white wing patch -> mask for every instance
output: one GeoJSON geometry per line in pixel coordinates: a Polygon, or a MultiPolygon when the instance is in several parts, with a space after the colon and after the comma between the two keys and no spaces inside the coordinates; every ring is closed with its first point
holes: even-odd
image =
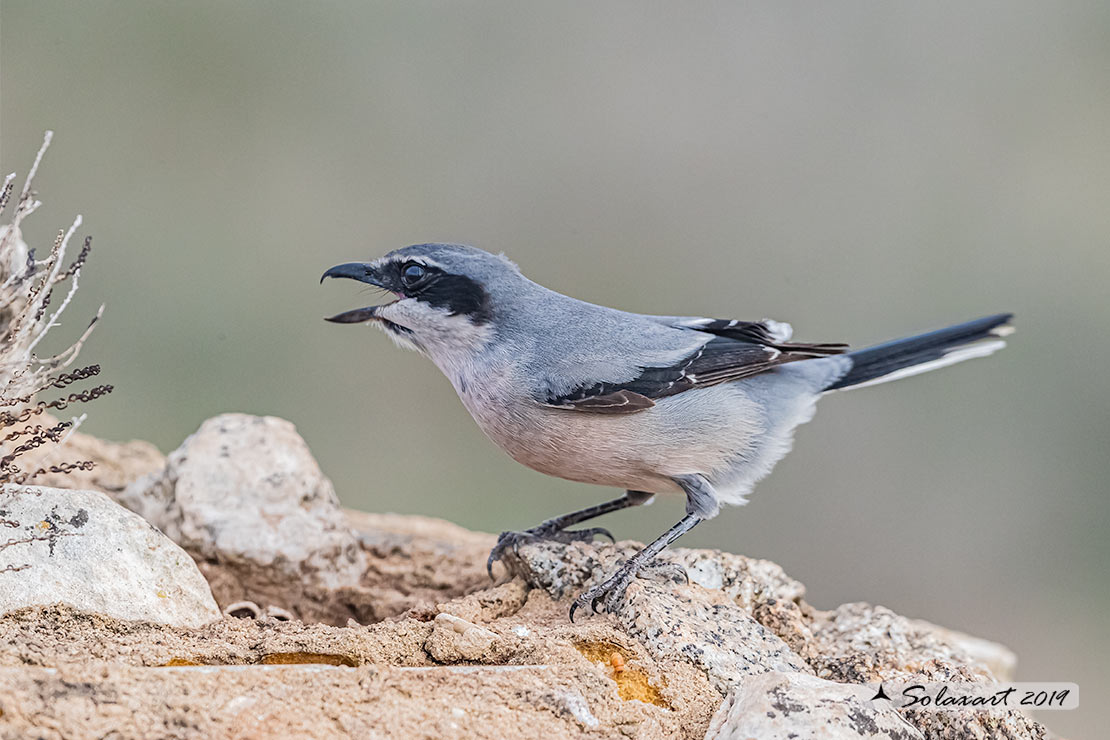
{"type": "Polygon", "coordinates": [[[793,332],[792,326],[788,323],[782,322],[767,318],[765,318],[760,321],[766,328],[772,340],[777,343],[786,342],[791,339],[793,332]]]}

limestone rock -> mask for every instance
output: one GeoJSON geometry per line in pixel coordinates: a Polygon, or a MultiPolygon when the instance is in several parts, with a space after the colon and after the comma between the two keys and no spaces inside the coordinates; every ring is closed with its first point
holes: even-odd
{"type": "Polygon", "coordinates": [[[906,679],[920,674],[934,680],[960,679],[974,681],[994,680],[990,668],[965,648],[966,636],[959,640],[953,639],[953,633],[939,629],[927,622],[903,617],[884,607],[861,603],[849,603],[827,612],[815,612],[808,628],[813,636],[813,644],[809,647],[810,661],[819,675],[837,681],[859,683],[906,679]]]}
{"type": "Polygon", "coordinates": [[[875,691],[867,686],[840,684],[801,673],[769,672],[744,679],[722,705],[711,722],[706,740],[747,740],[752,737],[767,740],[857,740],[864,737],[879,740],[922,740],[925,736],[902,718],[889,702],[870,701],[875,691]]]}
{"type": "Polygon", "coordinates": [[[361,547],[340,506],[334,490],[291,423],[272,417],[227,414],[210,419],[169,456],[164,470],[136,481],[121,494],[121,501],[162,530],[197,559],[222,603],[247,599],[261,604],[281,606],[304,618],[314,617],[343,588],[357,588],[366,565],[361,547]]]}
{"type": "Polygon", "coordinates": [[[36,736],[41,727],[67,738],[135,737],[402,738],[425,737],[534,739],[560,737],[700,740],[720,699],[703,674],[679,657],[657,662],[643,648],[604,620],[570,626],[564,605],[515,581],[445,605],[439,622],[409,618],[353,627],[227,618],[196,631],[140,623],[127,623],[62,607],[30,608],[0,617],[0,738],[36,736]],[[496,663],[440,665],[432,654],[435,630],[450,630],[459,636],[495,634],[496,663]],[[446,618],[458,611],[478,621],[446,618]]]}
{"type": "Polygon", "coordinates": [[[1054,737],[1041,724],[1018,711],[987,710],[933,711],[921,709],[903,709],[903,716],[930,740],[1049,740],[1054,737]]]}
{"type": "MultiPolygon", "coordinates": [[[[688,586],[638,578],[629,586],[622,611],[611,618],[658,662],[678,656],[705,673],[714,689],[744,705],[727,737],[822,737],[821,726],[844,728],[826,737],[858,737],[852,722],[869,727],[875,721],[877,737],[949,739],[1006,737],[1012,740],[1039,740],[1045,736],[1043,727],[1016,711],[934,712],[903,710],[897,724],[886,724],[851,703],[861,685],[887,680],[986,682],[1013,671],[1013,654],[1000,645],[895,614],[884,607],[861,603],[845,604],[832,611],[818,611],[803,601],[804,588],[772,563],[717,552],[674,549],[663,555],[670,562],[680,565],[691,578],[688,586]],[[746,716],[774,681],[775,690],[809,692],[808,704],[816,713],[790,719],[746,716]],[[828,690],[828,706],[822,708],[816,697],[828,690]]],[[[606,576],[635,551],[636,543],[560,545],[539,543],[523,545],[506,564],[531,584],[559,599],[570,599],[596,579],[606,576]]]]}
{"type": "Polygon", "coordinates": [[[746,611],[730,601],[726,595],[695,586],[678,589],[651,582],[639,582],[629,586],[625,607],[616,617],[626,633],[640,640],[654,657],[680,655],[707,673],[713,687],[722,692],[749,676],[771,671],[812,672],[811,668],[780,639],[761,625],[746,611]]]}
{"type": "Polygon", "coordinates": [[[587,685],[591,697],[583,695],[583,679],[572,671],[553,666],[449,666],[429,668],[401,668],[386,666],[341,667],[321,665],[277,665],[228,668],[209,666],[139,669],[127,667],[44,669],[0,669],[0,738],[63,738],[79,740],[106,738],[286,738],[304,740],[447,738],[537,740],[572,738],[651,740],[677,736],[683,728],[664,710],[634,702],[598,702],[598,688],[587,685]]]}
{"type": "Polygon", "coordinates": [[[83,610],[127,620],[139,620],[194,628],[221,618],[207,583],[188,554],[141,518],[113,502],[104,493],[36,487],[5,486],[0,492],[0,531],[6,532],[6,541],[0,544],[0,614],[30,606],[63,603],[83,610]]]}
{"type": "Polygon", "coordinates": [[[1017,666],[1017,656],[1007,647],[995,642],[939,626],[923,620],[911,620],[911,623],[938,635],[947,643],[953,645],[976,662],[985,666],[997,681],[1012,681],[1017,666]]]}
{"type": "Polygon", "coordinates": [[[772,562],[713,550],[697,550],[683,549],[677,559],[685,569],[691,582],[707,589],[718,589],[728,596],[740,607],[751,612],[754,606],[773,599],[788,602],[798,601],[805,596],[805,586],[786,574],[782,567],[772,562]]]}
{"type": "MultiPolygon", "coordinates": [[[[668,562],[679,565],[691,575],[688,587],[638,578],[628,588],[624,607],[615,617],[626,632],[640,640],[654,655],[681,655],[706,672],[715,687],[722,692],[742,677],[769,671],[813,671],[785,642],[754,619],[749,608],[755,599],[797,599],[805,590],[774,564],[723,553],[676,548],[667,554],[668,562]]],[[[528,580],[557,598],[573,597],[595,578],[604,577],[635,552],[635,542],[600,546],[580,544],[566,546],[549,543],[525,544],[509,563],[528,580]]]]}
{"type": "MultiPolygon", "coordinates": [[[[892,709],[870,702],[867,684],[883,679],[984,681],[1013,661],[1008,650],[864,603],[821,612],[804,602],[804,587],[772,563],[712,551],[675,549],[663,557],[689,574],[689,583],[659,580],[660,571],[631,583],[620,614],[567,617],[570,599],[635,551],[636,544],[525,544],[509,563],[521,577],[493,586],[483,572],[492,537],[431,519],[340,510],[318,470],[313,485],[278,485],[257,474],[258,468],[285,470],[270,457],[298,457],[297,469],[316,470],[309,456],[289,453],[291,426],[274,420],[221,416],[171,456],[165,471],[127,495],[192,547],[226,605],[247,599],[228,617],[195,630],[119,619],[62,605],[24,607],[0,616],[0,739],[26,736],[33,728],[54,727],[59,737],[172,735],[176,737],[409,737],[423,735],[468,738],[613,737],[702,739],[722,701],[709,737],[861,737],[1044,740],[1044,727],[1016,712],[930,712],[892,709]],[[339,550],[318,547],[335,541],[354,543],[363,561],[332,581],[319,571],[339,550]],[[316,541],[291,540],[286,522],[299,523],[316,541]],[[287,450],[254,449],[259,437],[287,450]],[[223,532],[229,522],[248,531],[223,532]]],[[[303,480],[288,472],[278,480],[303,480]]]]}
{"type": "MultiPolygon", "coordinates": [[[[786,574],[780,566],[771,562],[717,551],[674,548],[663,552],[661,559],[679,566],[685,571],[690,583],[711,590],[722,592],[741,608],[750,611],[755,604],[771,599],[791,601],[803,598],[805,591],[804,586],[786,574]]],[[[621,542],[614,545],[579,544],[563,545],[545,541],[522,546],[516,554],[508,553],[505,562],[509,570],[548,592],[555,598],[564,598],[576,595],[597,577],[612,570],[615,566],[635,553],[642,545],[634,542],[621,542]]]]}
{"type": "Polygon", "coordinates": [[[440,613],[435,618],[432,632],[425,645],[425,649],[434,660],[441,663],[453,663],[468,661],[497,662],[492,648],[498,640],[498,634],[456,616],[446,613],[440,613]]]}
{"type": "MultiPolygon", "coordinates": [[[[125,505],[160,527],[196,559],[222,608],[244,601],[255,603],[257,614],[292,613],[296,618],[342,625],[350,619],[367,624],[417,609],[434,617],[436,605],[489,584],[483,562],[495,539],[434,518],[362,513],[340,508],[333,490],[290,423],[278,419],[232,414],[209,420],[152,473],[119,491],[114,483],[124,475],[112,474],[103,487],[125,505]]],[[[98,463],[114,459],[107,452],[141,452],[146,443],[115,446],[88,437],[101,448],[82,444],[81,454],[92,451],[98,463]]]]}
{"type": "Polygon", "coordinates": [[[240,560],[265,567],[296,570],[318,582],[336,585],[356,583],[363,567],[355,537],[346,522],[333,489],[290,422],[272,417],[226,414],[208,420],[168,457],[165,470],[128,488],[125,500],[148,519],[190,550],[207,559],[240,560]]]}

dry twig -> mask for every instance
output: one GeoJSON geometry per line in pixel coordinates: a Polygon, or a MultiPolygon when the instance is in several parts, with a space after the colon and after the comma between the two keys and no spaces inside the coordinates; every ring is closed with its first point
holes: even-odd
{"type": "MultiPolygon", "coordinates": [[[[34,178],[52,139],[52,132],[47,131],[40,149],[29,171],[8,223],[0,225],[0,409],[0,429],[20,424],[51,410],[61,411],[71,404],[91,401],[112,391],[112,385],[101,385],[48,401],[36,400],[36,395],[50,388],[62,389],[99,374],[100,365],[92,365],[67,372],[56,373],[73,363],[104,309],[102,305],[81,335],[63,352],[41,359],[35,351],[50,330],[56,327],[77,291],[79,279],[91,249],[92,237],[86,237],[77,256],[67,264],[66,253],[70,241],[83,222],[79,214],[68,229],[59,232],[47,257],[39,261],[24,241],[20,227],[24,219],[41,205],[33,189],[34,178]],[[64,297],[53,311],[48,310],[58,287],[64,288],[64,297]]],[[[17,458],[47,444],[60,446],[85,418],[82,414],[67,421],[29,426],[8,432],[0,442],[0,483],[27,481],[48,472],[69,472],[75,469],[88,469],[93,464],[88,461],[47,465],[44,458],[35,471],[22,472],[16,463],[17,458]]],[[[0,218],[11,201],[16,173],[5,176],[0,192],[0,218]]]]}

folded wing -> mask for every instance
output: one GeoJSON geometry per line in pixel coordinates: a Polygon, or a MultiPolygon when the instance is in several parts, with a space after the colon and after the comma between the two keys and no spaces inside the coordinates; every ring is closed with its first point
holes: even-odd
{"type": "Polygon", "coordinates": [[[693,389],[738,380],[765,372],[785,363],[843,353],[848,347],[842,344],[801,344],[788,342],[791,333],[789,325],[769,320],[755,322],[687,317],[651,317],[661,323],[680,328],[711,335],[704,344],[677,362],[664,366],[643,365],[639,376],[622,383],[601,382],[578,388],[561,396],[544,399],[546,405],[586,412],[616,414],[634,413],[654,406],[655,400],[693,389]]]}

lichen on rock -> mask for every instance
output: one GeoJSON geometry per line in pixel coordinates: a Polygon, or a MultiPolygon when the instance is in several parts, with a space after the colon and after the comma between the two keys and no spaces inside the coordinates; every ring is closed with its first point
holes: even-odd
{"type": "Polygon", "coordinates": [[[190,557],[178,546],[144,520],[97,492],[8,485],[0,489],[0,527],[8,536],[0,545],[0,615],[31,606],[65,604],[80,610],[128,620],[146,621],[187,628],[199,627],[221,618],[208,586],[190,557]]]}

